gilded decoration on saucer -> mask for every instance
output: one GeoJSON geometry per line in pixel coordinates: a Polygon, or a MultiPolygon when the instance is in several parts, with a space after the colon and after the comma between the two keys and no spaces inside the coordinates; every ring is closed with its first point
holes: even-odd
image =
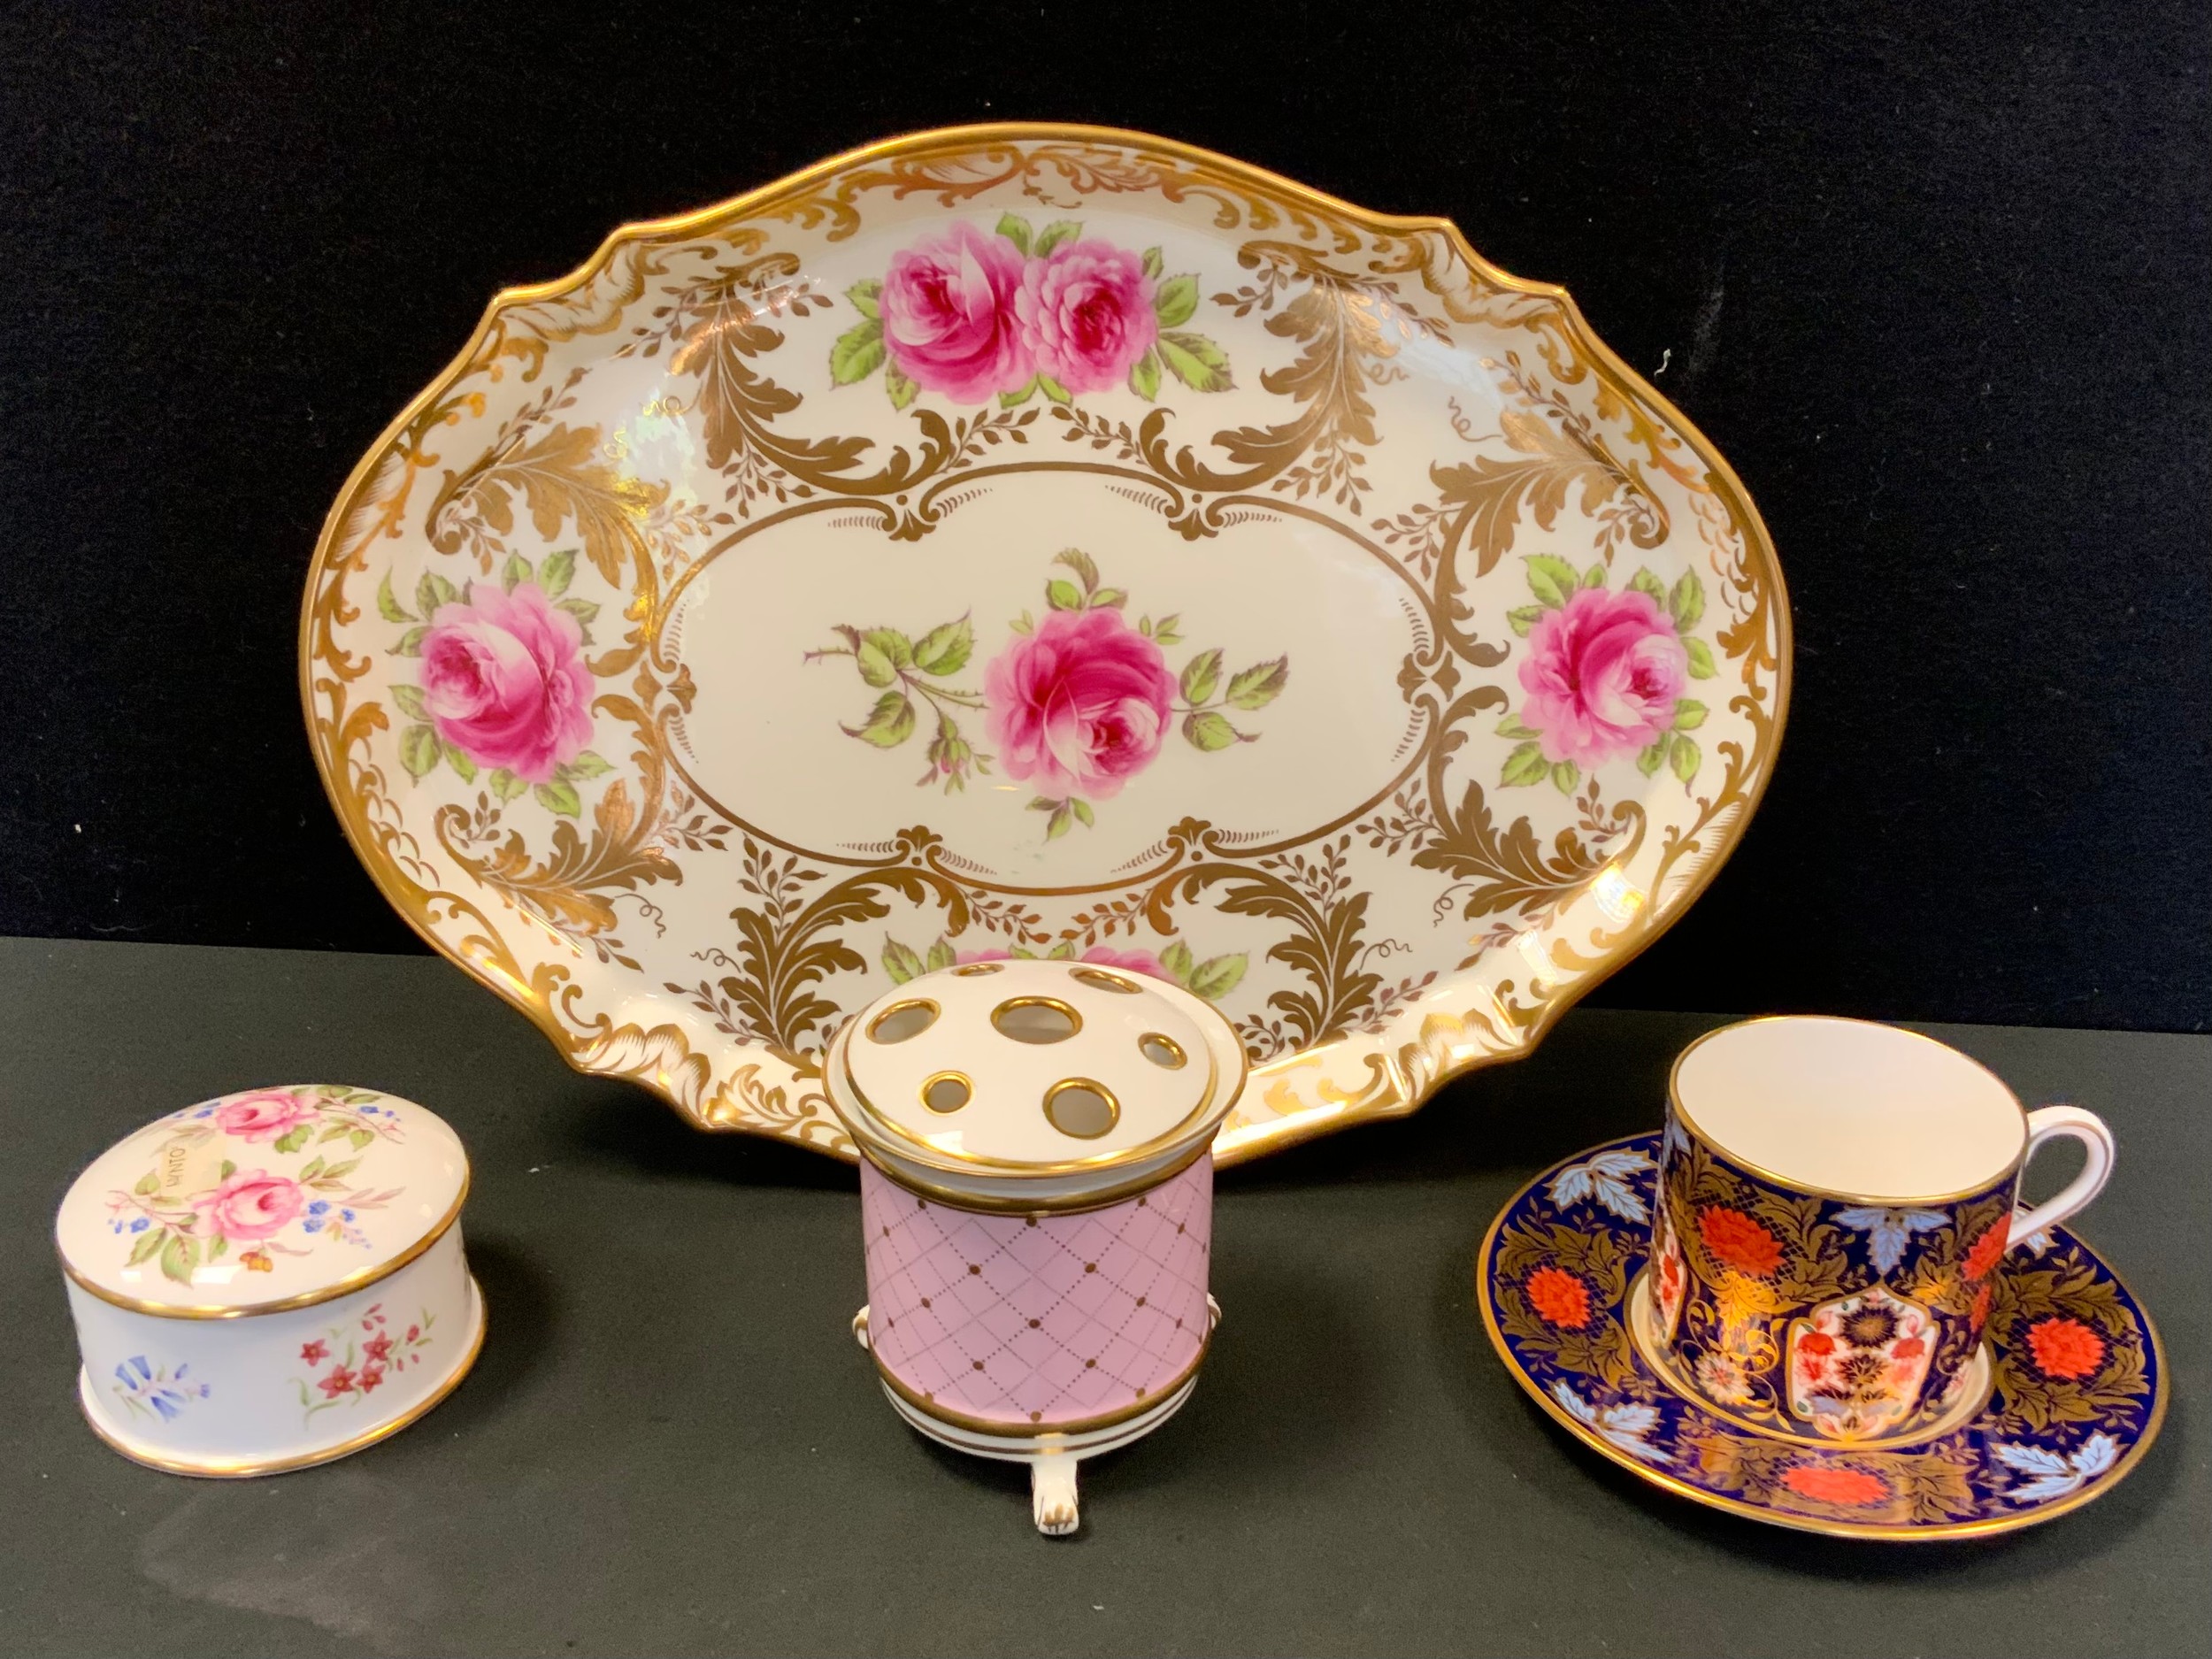
{"type": "MultiPolygon", "coordinates": [[[[1911,1540],[2007,1531],[2054,1517],[2096,1497],[2131,1468],[2155,1436],[2165,1409],[2163,1363],[2156,1337],[2139,1304],[2098,1255],[2062,1227],[2025,1246],[2033,1256],[1982,1279],[1990,1388],[1978,1405],[1964,1398],[1940,1433],[1912,1443],[1824,1442],[1725,1417],[1669,1378],[1632,1332],[1640,1302],[1653,1294],[1652,1224],[1609,1202],[1580,1171],[1609,1160],[1639,1204],[1657,1202],[1659,1134],[1622,1140],[1552,1171],[1522,1189],[1493,1225],[1477,1263],[1477,1297],[1492,1340],[1517,1380],[1556,1420],[1593,1448],[1677,1494],[1770,1524],[1836,1534],[1911,1540]]],[[[1884,1356],[1886,1380],[1910,1323],[1909,1303],[1886,1291],[1840,1300],[1827,1317],[1804,1321],[1811,1336],[1834,1330],[1838,1340],[1818,1357],[1870,1349],[1884,1356]]],[[[1795,1238],[1778,1238],[1779,1218],[1744,1213],[1760,1231],[1724,1224],[1715,1231],[1749,1277],[1806,1271],[1795,1238]]]]}
{"type": "Polygon", "coordinates": [[[1774,550],[1733,473],[1688,423],[1596,340],[1563,292],[1489,267],[1445,221],[1374,216],[1227,159],[1138,134],[1047,126],[951,129],[873,145],[702,213],[623,229],[571,278],[500,295],[463,353],[357,466],[324,527],[302,612],[301,677],[313,749],[345,831],[386,895],[427,940],[530,1014],[579,1069],[637,1079],[704,1127],[750,1130],[852,1156],[821,1084],[829,1035],[889,985],[946,963],[1055,957],[1156,974],[1215,1002],[1240,1032],[1256,1078],[1217,1146],[1227,1161],[1412,1107],[1454,1073],[1526,1052],[1563,1009],[1680,914],[1732,849],[1770,775],[1787,697],[1788,614],[1774,550]]]}

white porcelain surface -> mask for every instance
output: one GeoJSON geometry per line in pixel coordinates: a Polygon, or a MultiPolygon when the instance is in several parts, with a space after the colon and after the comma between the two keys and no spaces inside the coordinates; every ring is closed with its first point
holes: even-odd
{"type": "Polygon", "coordinates": [[[401,1271],[349,1296],[281,1313],[228,1321],[165,1319],[121,1310],[71,1284],[67,1291],[81,1355],[80,1402],[96,1432],[129,1456],[179,1472],[220,1476],[272,1472],[318,1463],[374,1443],[434,1404],[471,1366],[483,1335],[484,1308],[466,1269],[459,1225],[401,1271]]]}
{"type": "Polygon", "coordinates": [[[1782,1181],[1835,1194],[1891,1201],[1933,1200],[1990,1186],[2051,1139],[2072,1139],[2084,1148],[2085,1167],[2058,1194],[2015,1217],[2012,1237],[2022,1241],[2085,1209],[2108,1179],[2116,1149],[2111,1130],[2097,1115],[2067,1104],[2027,1110],[2006,1083],[1980,1064],[1930,1037],[1875,1022],[1818,1016],[1785,1016],[1744,1021],[1710,1033],[1686,1049],[1673,1069],[1671,1087],[1676,1105],[1715,1148],[1782,1181]]]}
{"type": "Polygon", "coordinates": [[[1734,845],[1770,775],[1787,700],[1788,611],[1773,548],[1725,461],[1592,334],[1563,291],[1498,273],[1442,220],[1379,217],[1227,159],[1139,134],[1002,126],[916,135],[847,156],[713,210],[622,231],[571,278],[502,296],[462,354],[365,456],[330,516],[307,590],[301,670],[315,753],[346,831],[386,895],[429,941],[534,1018],[579,1068],[638,1079],[703,1126],[768,1133],[851,1156],[821,1083],[821,1056],[849,1014],[922,969],[995,956],[1084,958],[1162,976],[1220,1007],[1259,1072],[1216,1147],[1224,1162],[1414,1106],[1455,1071],[1525,1053],[1567,1006],[1681,913],[1734,845]]]}
{"type": "Polygon", "coordinates": [[[130,1456],[181,1472],[241,1475],[299,1466],[358,1449],[428,1409],[468,1369],[482,1336],[482,1308],[467,1273],[457,1217],[469,1179],[465,1155],[452,1130],[428,1110],[402,1099],[342,1086],[308,1085],[248,1091],[175,1111],[121,1141],[83,1171],[63,1201],[56,1229],[83,1363],[80,1399],[96,1431],[130,1456]]]}

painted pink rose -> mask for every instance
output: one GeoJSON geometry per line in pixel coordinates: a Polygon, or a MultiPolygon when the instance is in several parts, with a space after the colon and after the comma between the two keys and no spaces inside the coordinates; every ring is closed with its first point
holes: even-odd
{"type": "Polygon", "coordinates": [[[302,1190],[296,1181],[259,1170],[235,1171],[211,1192],[198,1196],[196,1202],[214,1233],[232,1240],[257,1240],[272,1237],[299,1215],[304,1202],[302,1190]]]}
{"type": "Polygon", "coordinates": [[[258,1091],[228,1102],[215,1109],[214,1122],[220,1130],[242,1141],[256,1141],[273,1139],[316,1116],[314,1109],[297,1094],[288,1091],[258,1091]]]}
{"type": "Polygon", "coordinates": [[[1033,781],[1041,795],[1052,798],[1110,799],[1156,756],[1169,725],[1176,685],[1155,641],[1132,628],[1116,609],[1049,611],[1032,634],[1016,637],[986,670],[987,726],[1010,777],[1033,781]]]}
{"type": "Polygon", "coordinates": [[[592,678],[581,655],[582,633],[576,618],[555,607],[535,583],[524,582],[508,593],[491,584],[472,583],[465,601],[438,607],[423,642],[421,683],[424,703],[438,735],[482,766],[507,769],[529,784],[549,783],[558,765],[573,759],[590,741],[592,678]]]}
{"type": "Polygon", "coordinates": [[[1530,654],[1518,671],[1522,686],[1529,695],[1518,718],[1540,734],[1544,758],[1594,767],[1617,755],[1642,749],[1671,728],[1687,677],[1687,656],[1669,615],[1644,591],[1578,588],[1560,610],[1548,609],[1529,634],[1530,654]]]}
{"type": "Polygon", "coordinates": [[[972,404],[1022,388],[1034,374],[1016,320],[1015,302],[1022,282],[1025,257],[1010,240],[957,222],[945,237],[922,241],[892,257],[877,299],[891,365],[923,388],[972,404]]]}
{"type": "Polygon", "coordinates": [[[1038,373],[1051,378],[1073,395],[1118,387],[1157,337],[1153,279],[1145,273],[1140,257],[1099,241],[1085,240],[1063,244],[1043,258],[1031,261],[1024,273],[1016,305],[1024,342],[1038,373]]]}
{"type": "MultiPolygon", "coordinates": [[[[1100,945],[1085,949],[1080,957],[1081,962],[1172,981],[1156,955],[1147,951],[1110,949],[1100,945]]],[[[957,964],[1015,959],[1011,951],[1002,949],[987,949],[980,951],[959,953],[956,958],[957,964]]]]}

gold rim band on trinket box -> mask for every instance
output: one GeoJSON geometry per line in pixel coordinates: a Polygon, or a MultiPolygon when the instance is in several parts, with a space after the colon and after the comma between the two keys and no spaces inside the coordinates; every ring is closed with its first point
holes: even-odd
{"type": "Polygon", "coordinates": [[[129,1297],[100,1284],[58,1251],[64,1274],[86,1293],[119,1308],[162,1318],[220,1320],[282,1313],[303,1309],[356,1294],[404,1269],[438,1243],[460,1217],[469,1190],[469,1176],[465,1172],[458,1193],[443,1217],[416,1242],[390,1258],[349,1278],[293,1296],[240,1306],[212,1304],[203,1307],[180,1306],[147,1299],[129,1297]]]}

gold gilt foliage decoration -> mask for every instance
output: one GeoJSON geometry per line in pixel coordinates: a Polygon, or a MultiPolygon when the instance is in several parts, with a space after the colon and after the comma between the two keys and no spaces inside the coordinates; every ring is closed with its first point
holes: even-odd
{"type": "MultiPolygon", "coordinates": [[[[1758,795],[1779,733],[1786,618],[1770,552],[1732,480],[1654,412],[1557,295],[1493,273],[1435,223],[1378,219],[1216,157],[1125,135],[1039,130],[924,135],[820,168],[723,209],[619,234],[578,280],[502,297],[465,352],[358,468],[326,528],[303,616],[303,682],[315,749],[345,826],[393,902],[430,938],[538,1018],[576,1064],[646,1080],[701,1124],[761,1129],[848,1153],[813,1085],[817,1053],[869,966],[857,934],[902,903],[1013,950],[1071,953],[1174,929],[1190,906],[1273,926],[1263,956],[1284,975],[1236,1020],[1255,1060],[1289,1062],[1354,1035],[1379,1033],[1437,984],[1439,972],[1386,972],[1402,942],[1375,938],[1352,849],[1403,856],[1448,883],[1437,911],[1489,925],[1460,968],[1518,929],[1546,925],[1652,833],[1644,803],[1578,781],[1569,823],[1547,833],[1455,764],[1484,721],[1509,714],[1509,639],[1486,637],[1468,593],[1525,534],[1584,518],[1604,567],[1666,543],[1675,518],[1649,480],[1684,491],[1719,617],[1713,628],[1735,733],[1716,745],[1720,775],[1661,828],[1648,910],[1548,949],[1566,979],[1624,957],[1709,877],[1758,795]],[[1256,508],[1325,518],[1417,579],[1424,640],[1399,679],[1425,738],[1391,787],[1349,818],[1258,846],[1192,818],[1170,827],[1134,872],[1079,893],[1064,918],[965,863],[925,825],[865,850],[789,848],[689,787],[669,747],[696,692],[665,631],[684,576],[762,523],[820,511],[866,513],[895,541],[923,541],[975,485],[1045,459],[1127,485],[1186,538],[1207,539],[1256,508]],[[1056,208],[1128,194],[1195,208],[1215,234],[1236,236],[1237,279],[1207,296],[1294,354],[1256,379],[1285,414],[1189,436],[1164,403],[1129,422],[1067,402],[952,413],[916,402],[896,442],[807,429],[805,400],[774,372],[795,325],[830,305],[786,235],[833,245],[857,234],[874,200],[957,209],[1012,191],[1056,208]],[[522,529],[539,543],[569,542],[620,605],[580,599],[598,730],[623,733],[604,777],[559,778],[533,796],[476,779],[469,799],[412,818],[384,744],[393,721],[373,676],[430,624],[432,601],[529,570],[522,529]],[[1466,454],[1429,466],[1432,496],[1371,513],[1379,390],[1403,379],[1408,350],[1448,346],[1464,327],[1525,335],[1529,348],[1481,359],[1508,402],[1494,442],[1460,416],[1466,454]],[[742,862],[726,942],[698,953],[701,973],[661,987],[731,1043],[757,1051],[720,1078],[677,1024],[618,1025],[577,979],[579,960],[640,972],[639,930],[660,935],[689,856],[710,852],[742,862]],[[695,423],[723,500],[695,503],[640,474],[580,397],[594,360],[665,357],[673,388],[653,413],[695,423]],[[412,534],[468,574],[405,609],[400,646],[373,649],[357,627],[383,549],[412,534]],[[469,436],[497,403],[506,411],[488,441],[469,436]]],[[[1479,1006],[1425,1016],[1418,1041],[1366,1055],[1356,1094],[1321,1083],[1333,1118],[1408,1109],[1453,1069],[1522,1049],[1568,1000],[1509,976],[1479,1006]]]]}

